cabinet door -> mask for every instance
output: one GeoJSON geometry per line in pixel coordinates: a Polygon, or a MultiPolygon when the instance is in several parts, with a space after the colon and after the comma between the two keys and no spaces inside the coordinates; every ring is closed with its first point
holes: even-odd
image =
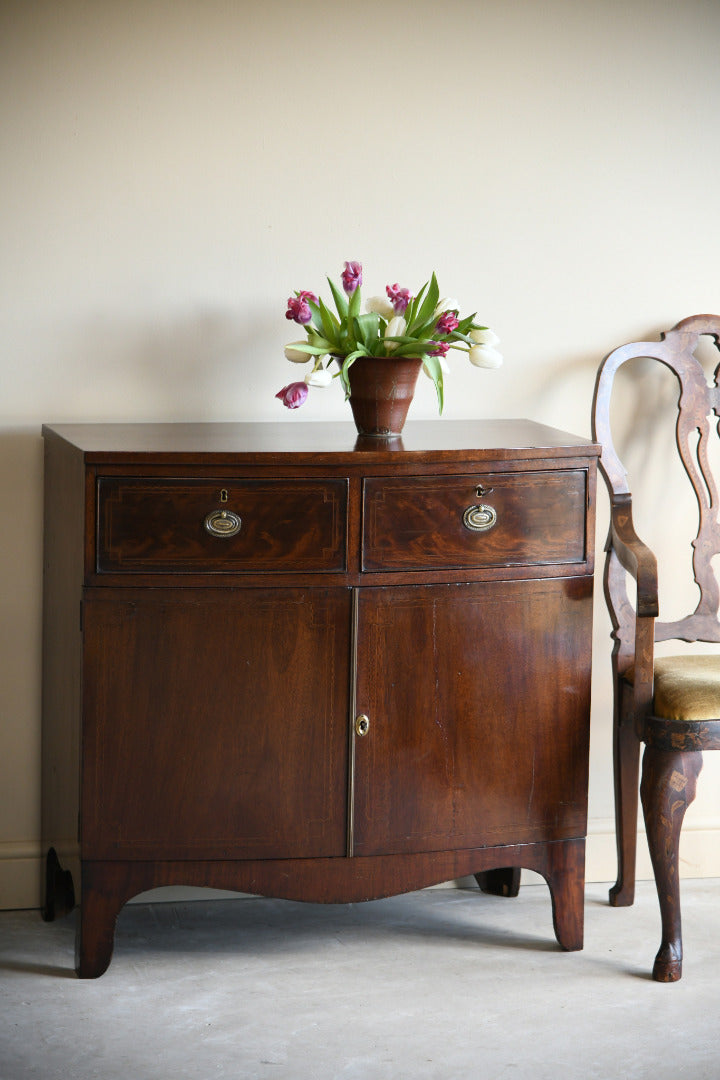
{"type": "Polygon", "coordinates": [[[114,596],[93,591],[84,604],[83,832],[83,857],[202,858],[324,856],[344,854],[346,842],[347,736],[349,666],[350,600],[349,590],[216,589],[199,591],[147,590],[114,596]]]}
{"type": "Polygon", "coordinates": [[[586,835],[591,640],[591,578],[538,580],[360,590],[356,711],[369,716],[369,732],[355,741],[354,853],[360,855],[426,851],[561,839],[586,835]]]}

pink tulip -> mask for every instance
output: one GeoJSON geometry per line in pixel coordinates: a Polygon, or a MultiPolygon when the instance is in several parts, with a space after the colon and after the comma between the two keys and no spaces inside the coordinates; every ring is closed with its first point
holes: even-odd
{"type": "Polygon", "coordinates": [[[341,275],[344,291],[349,295],[353,294],[362,283],[362,265],[358,262],[354,261],[348,262],[346,261],[344,270],[341,275]]]}
{"type": "Polygon", "coordinates": [[[297,296],[288,298],[288,305],[286,313],[286,319],[292,320],[302,325],[309,323],[312,318],[312,313],[307,301],[310,298],[315,300],[314,294],[304,291],[297,296]]]}
{"type": "Polygon", "coordinates": [[[404,315],[411,298],[408,288],[401,288],[397,282],[396,284],[386,286],[386,293],[393,305],[393,309],[396,315],[404,315]]]}
{"type": "Polygon", "coordinates": [[[437,342],[433,348],[429,350],[429,355],[436,356],[445,357],[450,348],[450,342],[437,342]]]}
{"type": "Polygon", "coordinates": [[[290,409],[295,409],[301,406],[307,398],[308,394],[308,385],[303,381],[290,383],[275,395],[276,398],[280,399],[285,406],[290,409]]]}
{"type": "Polygon", "coordinates": [[[447,334],[458,328],[459,321],[456,315],[453,312],[449,311],[443,314],[438,320],[436,326],[436,330],[441,333],[447,334]]]}

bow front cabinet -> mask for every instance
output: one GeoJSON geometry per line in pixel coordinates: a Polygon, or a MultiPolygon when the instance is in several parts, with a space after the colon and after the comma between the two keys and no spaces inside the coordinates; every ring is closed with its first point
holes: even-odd
{"type": "Polygon", "coordinates": [[[557,939],[568,950],[582,947],[588,758],[596,445],[527,421],[409,423],[401,440],[361,439],[350,424],[96,424],[45,426],[45,583],[43,733],[43,832],[47,855],[46,918],[68,909],[80,893],[77,968],[82,978],[100,975],[111,960],[116,915],[129,897],[161,885],[207,886],[316,902],[359,902],[473,874],[486,892],[515,893],[520,867],[535,869],[550,883],[557,939]]]}

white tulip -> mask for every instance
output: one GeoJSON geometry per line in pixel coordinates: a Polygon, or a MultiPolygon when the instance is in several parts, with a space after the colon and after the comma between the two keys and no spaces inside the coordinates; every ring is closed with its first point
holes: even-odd
{"type": "Polygon", "coordinates": [[[450,311],[459,311],[459,302],[455,299],[451,297],[447,297],[440,300],[433,314],[433,318],[436,318],[445,312],[450,311]]]}
{"type": "MultiPolygon", "coordinates": [[[[406,328],[406,320],[401,316],[395,316],[389,320],[386,328],[385,337],[400,337],[404,335],[406,328]]],[[[387,351],[392,351],[397,348],[397,342],[387,341],[385,347],[387,351]]]]}
{"type": "Polygon", "coordinates": [[[380,295],[369,298],[366,302],[366,312],[375,313],[386,319],[390,319],[394,313],[393,305],[387,298],[380,295]]]}
{"type": "Polygon", "coordinates": [[[293,347],[296,345],[305,344],[305,341],[300,340],[291,343],[286,346],[284,351],[286,359],[292,362],[299,363],[304,363],[311,359],[310,355],[293,347]]]}
{"type": "Polygon", "coordinates": [[[305,381],[308,386],[325,387],[331,385],[333,378],[332,372],[322,367],[319,367],[306,375],[305,381]]]}
{"type": "Polygon", "coordinates": [[[489,328],[471,330],[468,335],[472,341],[479,345],[495,346],[500,343],[500,338],[496,335],[494,331],[489,328]]]}
{"type": "Polygon", "coordinates": [[[471,363],[475,366],[484,368],[495,369],[503,365],[503,358],[502,354],[490,345],[480,344],[473,347],[469,350],[469,358],[471,363]]]}

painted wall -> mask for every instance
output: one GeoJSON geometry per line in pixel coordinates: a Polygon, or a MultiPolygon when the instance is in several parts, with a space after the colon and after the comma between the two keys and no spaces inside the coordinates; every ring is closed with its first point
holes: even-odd
{"type": "MultiPolygon", "coordinates": [[[[208,0],[6,0],[0,7],[0,341],[2,372],[0,405],[0,906],[31,906],[38,903],[41,567],[41,422],[69,420],[303,420],[343,418],[348,412],[337,389],[314,391],[304,409],[290,415],[272,395],[297,373],[283,358],[283,344],[295,335],[284,319],[285,299],[296,288],[322,289],[325,274],[338,275],[346,258],[364,262],[368,296],[395,280],[416,288],[435,270],[443,289],[498,330],[507,362],[499,372],[484,372],[457,361],[447,386],[447,417],[525,416],[587,435],[595,368],[616,344],[655,335],[688,314],[720,310],[718,144],[720,7],[715,0],[488,1],[342,3],[208,0]]],[[[607,880],[614,873],[610,736],[609,627],[599,593],[592,740],[588,877],[607,880]]],[[[710,760],[686,832],[686,873],[720,873],[718,772],[710,760]]],[[[656,425],[660,402],[646,393],[624,415],[624,443],[638,460],[637,434],[656,425]]],[[[432,385],[424,379],[411,414],[417,419],[435,415],[432,385]]],[[[656,439],[652,453],[659,479],[665,476],[666,452],[656,439]]],[[[659,523],[673,490],[667,485],[649,520],[659,523]]],[[[658,540],[661,556],[675,552],[663,523],[658,540]]],[[[606,530],[607,503],[602,493],[599,538],[606,530]]]]}

